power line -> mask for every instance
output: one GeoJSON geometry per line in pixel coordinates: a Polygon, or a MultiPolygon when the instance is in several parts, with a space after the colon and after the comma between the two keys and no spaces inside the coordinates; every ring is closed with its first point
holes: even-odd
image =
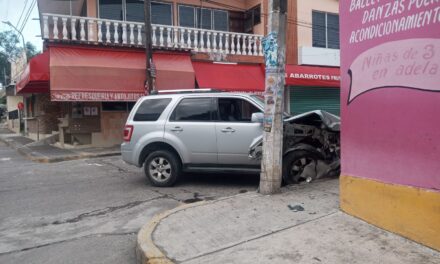
{"type": "Polygon", "coordinates": [[[24,19],[22,24],[20,28],[20,31],[21,33],[26,25],[31,13],[32,13],[33,8],[35,7],[36,1],[37,0],[33,0],[33,1],[30,6],[27,13],[26,14],[25,19],[24,19]]]}
{"type": "Polygon", "coordinates": [[[18,25],[19,25],[22,18],[28,2],[28,0],[25,0],[25,3],[23,9],[22,9],[20,17],[16,24],[16,27],[18,27],[18,25]]]}

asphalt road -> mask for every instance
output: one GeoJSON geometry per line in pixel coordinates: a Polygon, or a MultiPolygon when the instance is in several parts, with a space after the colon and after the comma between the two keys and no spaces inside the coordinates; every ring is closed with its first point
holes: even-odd
{"type": "Polygon", "coordinates": [[[138,230],[156,214],[183,204],[205,199],[208,200],[255,190],[258,184],[258,175],[186,175],[175,188],[157,188],[150,186],[140,169],[126,165],[117,157],[70,161],[51,164],[42,164],[31,162],[0,142],[0,263],[135,263],[135,243],[138,230]]]}

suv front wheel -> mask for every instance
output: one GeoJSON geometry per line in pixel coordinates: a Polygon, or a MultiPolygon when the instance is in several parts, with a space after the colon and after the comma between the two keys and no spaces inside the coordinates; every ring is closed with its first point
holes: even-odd
{"type": "Polygon", "coordinates": [[[172,153],[168,151],[164,150],[153,151],[145,160],[144,168],[145,174],[153,186],[162,187],[169,187],[174,185],[178,178],[180,174],[181,169],[181,165],[177,157],[172,153]]]}

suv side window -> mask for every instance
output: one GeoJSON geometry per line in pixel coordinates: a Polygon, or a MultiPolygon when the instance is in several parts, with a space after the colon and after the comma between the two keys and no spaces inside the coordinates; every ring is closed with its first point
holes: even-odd
{"type": "Polygon", "coordinates": [[[252,113],[260,112],[262,111],[251,103],[245,100],[237,98],[218,98],[218,111],[219,121],[224,122],[251,122],[252,113]]]}
{"type": "Polygon", "coordinates": [[[136,113],[134,116],[133,121],[157,121],[157,120],[160,116],[166,107],[167,107],[171,100],[171,98],[165,98],[161,99],[150,99],[144,100],[138,108],[136,113]]]}
{"type": "Polygon", "coordinates": [[[178,104],[170,118],[171,121],[193,121],[197,122],[210,121],[212,120],[212,98],[185,98],[178,104]]]}

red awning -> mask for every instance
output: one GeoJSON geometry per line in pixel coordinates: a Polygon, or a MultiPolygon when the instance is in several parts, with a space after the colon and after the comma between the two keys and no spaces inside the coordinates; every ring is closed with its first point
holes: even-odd
{"type": "Polygon", "coordinates": [[[190,56],[189,54],[156,53],[153,56],[153,60],[156,67],[157,72],[156,81],[156,89],[159,90],[182,89],[195,89],[195,75],[190,56]]]}
{"type": "Polygon", "coordinates": [[[52,101],[135,101],[146,93],[144,85],[145,77],[145,56],[144,52],[128,51],[65,47],[50,47],[50,92],[52,101]]]}
{"type": "Polygon", "coordinates": [[[16,93],[44,93],[49,92],[49,82],[50,78],[49,71],[49,52],[45,51],[31,59],[24,71],[17,82],[16,87],[16,93]]]}
{"type": "Polygon", "coordinates": [[[286,65],[286,85],[297,86],[303,86],[326,87],[340,87],[340,68],[322,67],[307,66],[295,65],[286,65]]]}
{"type": "Polygon", "coordinates": [[[205,62],[193,62],[193,65],[197,81],[200,88],[209,88],[218,89],[224,91],[235,92],[264,93],[265,79],[264,69],[258,64],[224,64],[205,62]]]}

